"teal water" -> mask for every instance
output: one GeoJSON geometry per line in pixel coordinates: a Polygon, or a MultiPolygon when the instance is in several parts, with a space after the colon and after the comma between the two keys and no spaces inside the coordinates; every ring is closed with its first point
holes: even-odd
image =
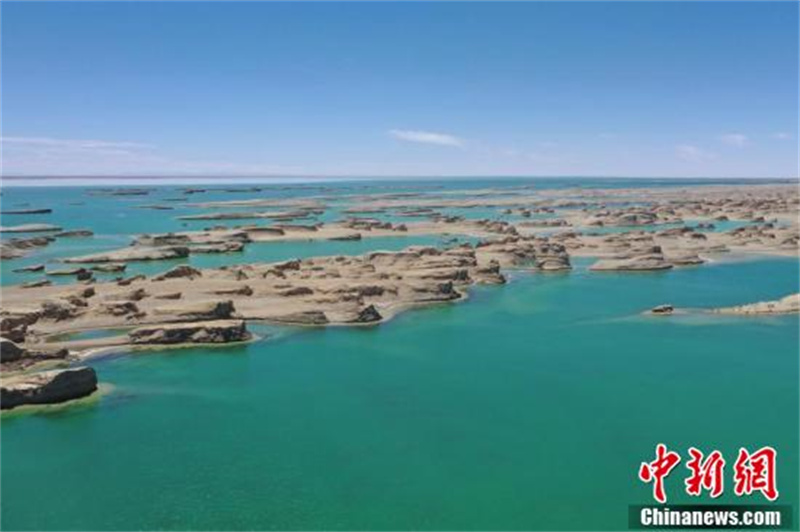
{"type": "MultiPolygon", "coordinates": [[[[257,343],[229,348],[196,348],[113,357],[94,362],[100,379],[114,388],[94,403],[32,415],[15,415],[2,419],[2,527],[8,530],[270,529],[275,530],[437,530],[626,529],[628,505],[650,503],[652,488],[635,479],[639,462],[652,459],[658,441],[685,456],[688,446],[721,450],[731,465],[740,446],[777,448],[779,502],[797,507],[798,487],[798,342],[800,327],[796,317],[743,318],[690,316],[677,319],[642,316],[641,311],[665,302],[684,307],[711,307],[777,298],[798,290],[799,267],[796,258],[724,262],[654,274],[589,273],[581,259],[570,274],[545,275],[514,271],[506,286],[474,288],[465,302],[411,311],[375,328],[262,329],[273,336],[257,343]]],[[[669,502],[695,502],[682,495],[683,464],[666,481],[669,502]]],[[[729,470],[722,502],[736,503],[729,470]]]]}
{"type": "Polygon", "coordinates": [[[54,335],[47,338],[47,341],[52,342],[86,340],[90,340],[106,338],[123,335],[127,333],[131,328],[106,328],[104,329],[99,329],[83,331],[54,335]]]}

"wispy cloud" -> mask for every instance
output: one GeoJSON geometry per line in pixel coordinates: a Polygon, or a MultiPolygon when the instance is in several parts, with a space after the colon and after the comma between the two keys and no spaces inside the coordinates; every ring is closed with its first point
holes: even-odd
{"type": "Polygon", "coordinates": [[[435,132],[416,130],[403,130],[393,129],[387,132],[389,135],[398,140],[409,142],[455,147],[463,147],[465,143],[464,139],[448,134],[435,132]]]}
{"type": "Polygon", "coordinates": [[[2,150],[2,166],[5,174],[30,175],[34,174],[51,175],[129,175],[133,174],[144,175],[172,174],[179,175],[199,175],[214,174],[259,175],[302,172],[301,168],[258,163],[234,162],[176,158],[162,153],[154,145],[140,142],[52,138],[48,137],[1,137],[2,150]]]}
{"type": "Polygon", "coordinates": [[[716,155],[713,153],[696,146],[683,144],[685,145],[676,145],[675,152],[676,157],[684,161],[696,163],[705,162],[714,159],[716,155]]]}
{"type": "Polygon", "coordinates": [[[68,151],[81,150],[136,150],[149,149],[154,146],[138,142],[118,141],[75,139],[60,139],[48,137],[2,137],[0,140],[4,147],[14,147],[18,148],[64,150],[68,151]]]}
{"type": "Polygon", "coordinates": [[[90,148],[119,147],[151,147],[151,145],[137,142],[96,140],[74,139],[60,139],[48,137],[5,137],[0,138],[3,143],[23,145],[40,145],[66,147],[90,148]]]}
{"type": "Polygon", "coordinates": [[[772,133],[772,138],[779,140],[790,140],[792,137],[792,135],[788,133],[784,132],[777,132],[773,134],[772,133]]]}
{"type": "Polygon", "coordinates": [[[749,144],[749,140],[747,136],[743,134],[739,133],[728,133],[720,136],[719,140],[724,143],[731,146],[742,148],[749,144]]]}

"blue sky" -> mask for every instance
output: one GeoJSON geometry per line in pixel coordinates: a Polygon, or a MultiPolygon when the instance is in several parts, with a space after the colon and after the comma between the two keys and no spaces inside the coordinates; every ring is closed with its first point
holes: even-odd
{"type": "Polygon", "coordinates": [[[798,4],[794,2],[595,2],[437,3],[7,2],[2,3],[2,144],[4,174],[202,175],[313,174],[348,175],[569,175],[646,176],[798,176],[798,4]]]}

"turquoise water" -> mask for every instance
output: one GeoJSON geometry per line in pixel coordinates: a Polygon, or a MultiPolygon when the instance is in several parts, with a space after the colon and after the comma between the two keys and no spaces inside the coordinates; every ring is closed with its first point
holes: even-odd
{"type": "Polygon", "coordinates": [[[53,342],[58,341],[67,341],[92,340],[118,336],[126,334],[131,328],[105,328],[103,329],[99,329],[54,335],[47,338],[47,341],[53,342]]]}
{"type": "MultiPolygon", "coordinates": [[[[35,415],[15,415],[2,420],[3,529],[50,530],[110,529],[437,530],[626,529],[628,505],[650,503],[652,488],[635,479],[639,462],[652,459],[658,441],[686,456],[688,446],[720,449],[731,464],[739,447],[773,446],[778,450],[780,503],[798,505],[798,336],[798,317],[739,318],[704,316],[665,318],[642,316],[641,311],[665,302],[684,307],[712,307],[776,298],[798,290],[799,267],[796,258],[724,262],[652,274],[591,274],[580,259],[570,274],[547,275],[513,271],[508,285],[475,288],[466,302],[411,311],[375,328],[257,329],[274,335],[251,345],[220,348],[195,348],[108,358],[94,362],[100,379],[114,388],[94,403],[35,415]]],[[[683,464],[666,480],[669,502],[694,502],[682,495],[683,464]]],[[[737,503],[729,474],[722,502],[737,503]]]]}

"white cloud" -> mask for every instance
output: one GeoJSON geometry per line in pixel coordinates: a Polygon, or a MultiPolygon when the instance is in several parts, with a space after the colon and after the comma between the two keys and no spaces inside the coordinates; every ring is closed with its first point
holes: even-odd
{"type": "Polygon", "coordinates": [[[698,163],[707,161],[715,158],[715,154],[693,145],[678,145],[675,149],[676,157],[684,161],[698,163]]]}
{"type": "Polygon", "coordinates": [[[13,147],[26,148],[42,148],[66,150],[106,150],[104,149],[116,150],[147,149],[153,146],[137,142],[117,141],[91,140],[71,139],[59,139],[47,137],[1,137],[0,141],[4,145],[9,145],[13,147]]]}
{"type": "Polygon", "coordinates": [[[736,147],[741,148],[745,147],[749,142],[748,136],[738,133],[727,133],[729,134],[724,134],[719,137],[719,140],[728,145],[736,147]]]}
{"type": "Polygon", "coordinates": [[[60,139],[48,137],[1,137],[3,172],[8,175],[148,175],[168,174],[179,175],[229,174],[242,175],[265,175],[302,172],[302,168],[255,163],[184,159],[173,158],[160,152],[155,146],[139,142],[71,139],[60,139]]]}
{"type": "Polygon", "coordinates": [[[792,137],[792,135],[788,133],[784,132],[777,132],[772,135],[772,138],[779,140],[790,140],[792,137]]]}
{"type": "Polygon", "coordinates": [[[402,130],[392,129],[387,133],[394,138],[403,141],[454,147],[464,147],[464,140],[455,136],[449,134],[416,130],[402,130]]]}

